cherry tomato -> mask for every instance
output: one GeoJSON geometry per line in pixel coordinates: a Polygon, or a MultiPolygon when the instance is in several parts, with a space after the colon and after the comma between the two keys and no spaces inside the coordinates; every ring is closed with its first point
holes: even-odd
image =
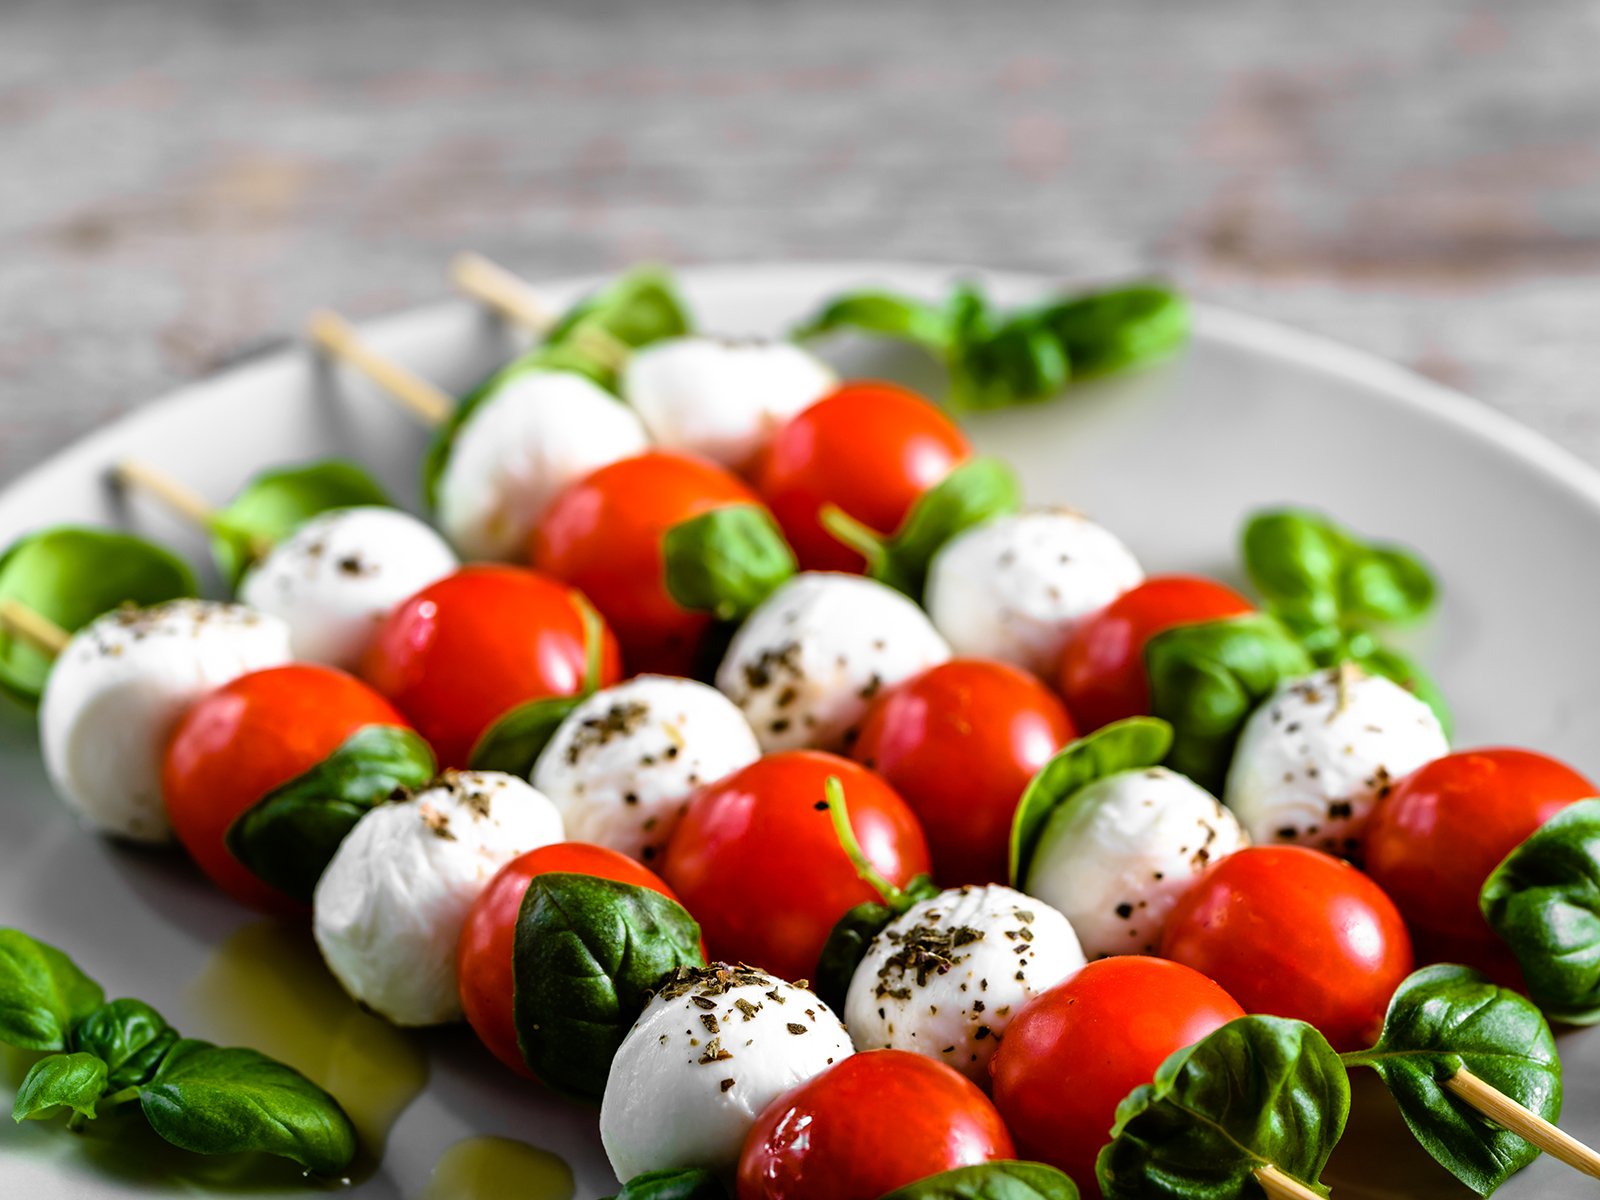
{"type": "Polygon", "coordinates": [[[1094,961],[1058,985],[1034,997],[1016,1013],[990,1065],[994,1100],[1023,1157],[1047,1162],[1068,1173],[1088,1197],[1098,1194],[1093,1164],[1109,1138],[1117,1106],[1134,1087],[1150,1082],[1165,1058],[1246,1014],[1218,984],[1179,964],[1142,956],[1120,956],[1094,961]]]}
{"type": "Polygon", "coordinates": [[[516,924],[525,893],[535,876],[550,873],[582,874],[646,888],[676,900],[676,896],[659,877],[633,860],[611,849],[583,843],[556,843],[527,852],[501,868],[471,906],[459,940],[457,957],[460,995],[467,1020],[487,1048],[514,1071],[533,1078],[520,1052],[513,1016],[513,947],[516,924]]]}
{"type": "Polygon", "coordinates": [[[998,1112],[977,1086],[950,1067],[922,1055],[883,1048],[854,1054],[778,1098],[759,1115],[744,1143],[738,1170],[737,1200],[873,1200],[919,1179],[958,1167],[1014,1157],[1014,1147],[998,1112]]]}
{"type": "Polygon", "coordinates": [[[876,698],[851,756],[880,774],[913,808],[927,836],[936,880],[947,886],[1007,881],[1011,822],[1017,804],[1029,781],[1052,755],[1075,736],[1072,723],[1060,701],[1030,673],[1004,663],[986,660],[954,660],[932,667],[876,698]]]}
{"type": "Polygon", "coordinates": [[[1365,832],[1364,859],[1369,874],[1390,894],[1425,950],[1476,966],[1503,980],[1508,974],[1509,956],[1482,916],[1477,902],[1483,883],[1502,859],[1567,804],[1597,795],[1595,784],[1555,759],[1528,750],[1499,748],[1452,753],[1425,765],[1400,781],[1376,807],[1365,832]]]}
{"type": "MultiPolygon", "coordinates": [[[[503,566],[468,566],[426,587],[396,608],[379,626],[363,662],[362,675],[401,710],[432,745],[443,767],[465,767],[476,741],[501,715],[527,701],[576,693],[583,687],[587,658],[584,623],[577,594],[564,585],[534,572],[503,566]]],[[[619,652],[610,631],[603,631],[601,687],[620,678],[619,652]]]]}
{"type": "Polygon", "coordinates": [[[757,468],[756,484],[805,569],[861,571],[865,560],[835,540],[819,523],[818,511],[829,502],[875,531],[891,535],[900,525],[917,499],[972,454],[968,440],[937,407],[908,390],[886,383],[859,381],[847,383],[792,418],[774,437],[757,468]]]}
{"type": "Polygon", "coordinates": [[[1194,576],[1172,575],[1152,577],[1077,624],[1067,644],[1059,671],[1059,688],[1076,723],[1085,733],[1126,717],[1148,714],[1149,698],[1143,657],[1145,645],[1154,635],[1172,627],[1244,615],[1254,610],[1248,601],[1230,588],[1211,580],[1194,576]]]}
{"type": "Polygon", "coordinates": [[[1348,863],[1316,850],[1294,846],[1248,847],[1213,864],[1180,897],[1164,927],[1161,954],[1209,976],[1252,1012],[1299,1019],[1314,1025],[1340,1052],[1364,1049],[1377,1038],[1392,993],[1413,968],[1412,945],[1400,913],[1376,883],[1348,863]]]}
{"type": "Polygon", "coordinates": [[[175,834],[188,853],[218,887],[242,903],[261,910],[287,914],[303,911],[302,905],[256,877],[227,849],[225,837],[234,822],[268,793],[317,766],[361,727],[374,725],[407,726],[401,714],[381,696],[355,678],[330,666],[291,664],[242,675],[195,702],[177,725],[164,754],[162,783],[164,800],[175,834]]]}
{"type": "Polygon", "coordinates": [[[713,509],[758,501],[746,485],[714,463],[680,453],[653,451],[605,465],[563,491],[541,517],[530,540],[530,555],[533,566],[582,590],[616,633],[630,671],[688,675],[696,663],[696,649],[712,618],[680,608],[665,588],[662,540],[669,528],[713,509]]]}
{"type": "Polygon", "coordinates": [[[757,965],[788,981],[811,977],[832,926],[853,905],[880,898],[859,876],[838,840],[825,801],[825,780],[834,775],[842,782],[855,835],[872,866],[899,887],[929,869],[924,835],[908,805],[878,776],[851,761],[813,750],[771,754],[699,790],[668,844],[661,873],[699,923],[713,959],[757,965]]]}

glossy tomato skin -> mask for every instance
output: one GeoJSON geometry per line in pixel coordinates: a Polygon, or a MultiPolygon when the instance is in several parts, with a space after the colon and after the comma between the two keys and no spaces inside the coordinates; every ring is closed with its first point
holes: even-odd
{"type": "Polygon", "coordinates": [[[880,777],[847,759],[816,751],[792,751],[767,756],[699,790],[668,844],[661,873],[699,923],[712,959],[753,964],[789,981],[811,978],[830,929],[851,906],[880,898],[858,875],[837,840],[825,802],[825,779],[836,775],[842,783],[854,831],[869,861],[890,881],[900,886],[929,869],[926,841],[911,809],[880,777]]]}
{"type": "Polygon", "coordinates": [[[457,955],[460,994],[466,1018],[485,1046],[511,1069],[528,1078],[534,1078],[520,1052],[513,1016],[513,952],[516,924],[525,893],[535,876],[552,873],[581,874],[646,888],[676,900],[676,896],[657,875],[630,858],[608,848],[576,842],[547,845],[522,855],[503,866],[473,903],[461,933],[457,955]]]}
{"type": "Polygon", "coordinates": [[[1015,1015],[991,1063],[994,1101],[1024,1158],[1048,1162],[1069,1174],[1087,1196],[1098,1195],[1093,1166],[1100,1149],[1108,1142],[1117,1106],[1134,1087],[1150,1082],[1164,1059],[1244,1014],[1239,1004],[1214,982],[1182,965],[1144,956],[1119,956],[1094,961],[1061,983],[1033,998],[1015,1015]]]}
{"type": "Polygon", "coordinates": [[[881,775],[914,810],[927,836],[935,879],[944,886],[1006,882],[1010,831],[1015,807],[1029,781],[1056,751],[1077,735],[1062,702],[1029,672],[997,661],[968,659],[940,663],[877,697],[850,756],[881,775]]]}
{"type": "Polygon", "coordinates": [[[736,477],[711,462],[682,453],[652,450],[599,468],[558,495],[536,525],[529,544],[532,566],[581,590],[605,618],[615,634],[631,671],[688,675],[696,663],[696,650],[712,619],[679,607],[665,588],[662,540],[670,527],[714,509],[758,502],[754,493],[736,477]]]}
{"type": "Polygon", "coordinates": [[[242,675],[205,696],[188,710],[174,731],[163,759],[163,795],[174,833],[192,858],[219,888],[242,903],[267,912],[295,914],[305,907],[257,878],[227,850],[225,837],[233,822],[267,794],[321,763],[357,730],[368,725],[407,726],[407,722],[389,702],[359,680],[335,668],[310,664],[291,664],[242,675]]]}
{"type": "Polygon", "coordinates": [[[1169,575],[1149,578],[1077,625],[1065,648],[1057,682],[1074,720],[1085,733],[1127,717],[1148,714],[1150,702],[1143,656],[1146,643],[1158,633],[1173,627],[1239,616],[1254,611],[1250,603],[1235,591],[1212,580],[1197,576],[1169,575]]]}
{"type": "Polygon", "coordinates": [[[882,1048],[855,1054],[779,1097],[757,1119],[744,1144],[738,1171],[737,1200],[874,1200],[902,1186],[943,1171],[1014,1156],[1014,1147],[998,1112],[979,1088],[950,1067],[922,1055],[882,1048]]]}
{"type": "Polygon", "coordinates": [[[969,442],[956,426],[934,404],[895,384],[852,380],[793,417],[773,438],[757,467],[756,485],[806,570],[862,571],[864,559],[839,543],[819,524],[818,511],[829,502],[879,533],[894,533],[919,497],[972,455],[969,442]]]}
{"type": "MultiPolygon", "coordinates": [[[[475,742],[500,716],[525,701],[576,693],[583,685],[586,663],[584,623],[576,594],[568,586],[535,572],[497,565],[468,566],[427,587],[401,604],[381,623],[363,661],[362,676],[399,708],[434,748],[442,767],[465,768],[475,742]]],[[[601,685],[612,683],[620,677],[620,654],[609,628],[603,634],[601,685]]]]}
{"type": "Polygon", "coordinates": [[[1365,1049],[1377,1038],[1391,995],[1414,967],[1410,937],[1397,908],[1376,883],[1348,863],[1320,851],[1294,846],[1264,846],[1243,849],[1214,864],[1183,893],[1164,927],[1161,953],[1212,978],[1251,1012],[1299,1019],[1314,1025],[1341,1052],[1365,1049]]]}

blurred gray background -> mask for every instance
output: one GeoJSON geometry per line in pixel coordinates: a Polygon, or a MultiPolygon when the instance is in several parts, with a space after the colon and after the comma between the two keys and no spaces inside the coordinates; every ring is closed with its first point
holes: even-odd
{"type": "Polygon", "coordinates": [[[1153,270],[1171,273],[1199,297],[1325,332],[1463,389],[1600,461],[1600,5],[1588,0],[1355,0],[1320,6],[1250,0],[811,0],[771,3],[472,0],[257,0],[253,2],[0,0],[0,479],[8,478],[85,430],[294,330],[316,304],[367,316],[440,298],[448,255],[473,246],[534,277],[616,268],[644,256],[678,263],[898,257],[1036,269],[1083,280],[1153,270]]]}

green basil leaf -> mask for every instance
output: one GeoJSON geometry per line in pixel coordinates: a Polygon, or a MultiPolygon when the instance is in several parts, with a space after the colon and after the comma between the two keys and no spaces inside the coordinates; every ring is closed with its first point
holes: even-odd
{"type": "Polygon", "coordinates": [[[1268,614],[1256,614],[1170,628],[1148,640],[1144,654],[1153,714],[1172,724],[1174,741],[1166,764],[1213,793],[1220,793],[1238,736],[1247,717],[1282,681],[1309,673],[1314,668],[1310,657],[1281,623],[1268,614]]]}
{"type": "Polygon", "coordinates": [[[1433,606],[1438,589],[1425,565],[1408,551],[1392,545],[1370,544],[1319,513],[1292,508],[1259,512],[1248,521],[1242,539],[1245,568],[1273,612],[1291,612],[1325,624],[1409,622],[1421,617],[1433,606]]]}
{"type": "Polygon", "coordinates": [[[170,1048],[178,1039],[177,1033],[156,1010],[142,1001],[124,998],[107,1003],[83,1018],[74,1029],[71,1040],[75,1048],[102,1059],[107,1071],[106,1086],[109,1091],[144,1083],[151,1077],[170,1048]]]}
{"type": "Polygon", "coordinates": [[[1463,1068],[1551,1122],[1559,1116],[1562,1096],[1561,1068],[1553,1035],[1540,1010],[1525,997],[1494,984],[1470,968],[1447,964],[1427,967],[1408,976],[1391,999],[1380,1038],[1372,1049],[1342,1056],[1347,1065],[1365,1065],[1375,1070],[1393,1095],[1405,1121],[1424,1149],[1464,1184],[1485,1197],[1541,1153],[1535,1146],[1492,1122],[1443,1087],[1442,1082],[1463,1068]]]}
{"type": "Polygon", "coordinates": [[[513,708],[496,720],[480,737],[469,754],[469,769],[476,771],[496,771],[528,779],[538,758],[563,721],[585,698],[584,693],[568,696],[550,697],[526,702],[513,708]]]}
{"type": "Polygon", "coordinates": [[[27,1050],[58,1051],[67,1049],[71,1032],[76,1023],[105,1003],[103,988],[79,969],[64,953],[13,928],[0,929],[0,1041],[27,1050]]]}
{"type": "Polygon", "coordinates": [[[363,814],[398,790],[421,787],[433,778],[437,765],[429,745],[414,731],[396,726],[370,725],[358,729],[328,757],[309,770],[272,791],[247,810],[227,830],[226,843],[231,853],[259,879],[308,905],[317,882],[342,840],[363,814]]]}
{"type": "Polygon", "coordinates": [[[1000,1160],[952,1169],[899,1188],[883,1196],[879,1200],[1078,1200],[1079,1192],[1072,1180],[1058,1169],[1041,1163],[1000,1160]]]}
{"type": "Polygon", "coordinates": [[[1269,1164],[1326,1196],[1320,1174],[1344,1130],[1350,1098],[1346,1069],[1320,1032],[1301,1022],[1266,1016],[1247,1016],[1233,1021],[1192,1046],[1174,1053],[1158,1070],[1153,1083],[1136,1088],[1118,1107],[1111,1143],[1100,1152],[1096,1171],[1105,1200],[1226,1200],[1259,1194],[1255,1172],[1269,1164]]]}
{"type": "Polygon", "coordinates": [[[678,1168],[647,1172],[632,1178],[612,1200],[729,1200],[729,1194],[716,1172],[701,1168],[678,1168]]]}
{"type": "Polygon", "coordinates": [[[1111,723],[1068,744],[1045,763],[1028,784],[1015,811],[1010,837],[1010,880],[1017,887],[1026,879],[1038,841],[1053,813],[1089,784],[1116,773],[1158,765],[1169,753],[1174,732],[1166,721],[1148,717],[1133,717],[1111,723]]]}
{"type": "MultiPolygon", "coordinates": [[[[196,578],[186,562],[160,546],[130,534],[100,529],[60,526],[30,534],[13,543],[0,556],[0,600],[11,600],[43,616],[70,633],[123,603],[143,606],[197,594],[196,578]]],[[[27,705],[38,701],[53,659],[0,625],[0,688],[27,705]]]]}
{"type": "Polygon", "coordinates": [[[1031,316],[1056,337],[1070,362],[1074,379],[1085,379],[1146,365],[1172,354],[1187,341],[1192,323],[1187,301],[1174,290],[1154,282],[1107,289],[1045,305],[1031,316]]]}
{"type": "Polygon", "coordinates": [[[836,297],[794,329],[791,335],[798,341],[846,330],[905,341],[925,347],[942,357],[951,345],[951,324],[945,310],[939,306],[913,298],[875,290],[865,290],[836,297]]]}
{"type": "MultiPolygon", "coordinates": [[[[812,979],[813,990],[835,1013],[844,1011],[846,997],[854,974],[874,939],[900,914],[882,902],[863,902],[849,909],[831,929],[812,979]]],[[[941,890],[928,875],[921,875],[910,881],[903,890],[908,902],[906,906],[938,895],[941,890]]]]}
{"type": "Polygon", "coordinates": [[[526,891],[517,921],[514,945],[514,1019],[525,1061],[541,1080],[558,1089],[596,1100],[602,1095],[612,1057],[645,1005],[648,993],[666,974],[679,966],[704,967],[698,925],[679,904],[649,889],[583,875],[556,873],[537,876],[526,891]]]}
{"type": "Polygon", "coordinates": [[[1562,809],[1500,863],[1485,882],[1479,901],[1485,918],[1510,947],[1521,968],[1531,999],[1553,1019],[1572,1024],[1600,1023],[1600,799],[1586,799],[1562,809]]]}
{"type": "Polygon", "coordinates": [[[949,404],[958,411],[990,410],[1041,402],[1059,395],[1072,379],[1072,362],[1054,331],[1030,318],[1012,318],[994,329],[961,341],[951,355],[949,404]]]}
{"type": "Polygon", "coordinates": [[[1384,623],[1403,623],[1418,619],[1434,606],[1438,587],[1428,568],[1410,552],[1389,546],[1368,546],[1350,556],[1345,563],[1340,580],[1340,604],[1343,611],[1354,618],[1384,623]]]}
{"type": "Polygon", "coordinates": [[[1013,471],[1001,460],[981,456],[962,463],[916,501],[900,528],[886,544],[884,559],[874,576],[918,600],[922,596],[930,562],[939,549],[962,532],[995,517],[1019,511],[1022,499],[1021,487],[1013,471]]]}
{"type": "Polygon", "coordinates": [[[356,1150],[356,1135],[350,1120],[335,1099],[293,1068],[247,1048],[222,1048],[194,1039],[182,1039],[172,1047],[151,1081],[139,1090],[142,1110],[153,1129],[167,1141],[191,1152],[213,1154],[259,1151],[293,1159],[317,1174],[332,1175],[350,1165],[356,1150]]]}
{"type": "Polygon", "coordinates": [[[95,1118],[97,1102],[105,1091],[107,1083],[107,1064],[93,1053],[52,1054],[34,1064],[25,1077],[15,1097],[12,1113],[14,1121],[49,1119],[67,1110],[89,1119],[95,1118]]]}
{"type": "Polygon", "coordinates": [[[664,580],[668,592],[676,604],[687,610],[709,612],[722,621],[740,621],[799,569],[794,555],[768,511],[756,504],[738,504],[714,509],[671,526],[663,537],[664,580]]]}

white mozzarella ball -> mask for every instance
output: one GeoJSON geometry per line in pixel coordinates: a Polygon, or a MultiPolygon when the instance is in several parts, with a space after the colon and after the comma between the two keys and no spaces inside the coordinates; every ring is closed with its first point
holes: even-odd
{"type": "Polygon", "coordinates": [[[536,762],[532,782],[558,806],[569,839],[605,846],[646,862],[654,861],[664,848],[696,788],[751,763],[761,755],[755,736],[740,710],[716,689],[692,680],[659,676],[639,676],[588,697],[566,717],[536,762]]]}
{"type": "Polygon", "coordinates": [[[723,339],[699,336],[662,340],[635,351],[624,370],[623,393],[658,444],[704,456],[735,471],[748,468],[780,426],[837,387],[837,376],[824,362],[792,342],[760,339],[723,339]]]}
{"type": "Polygon", "coordinates": [[[448,772],[426,788],[406,798],[381,804],[364,814],[340,845],[319,881],[313,895],[313,933],[329,969],[353,998],[398,1025],[419,1026],[448,1022],[461,1018],[456,965],[457,943],[470,906],[497,871],[519,854],[563,840],[561,817],[551,802],[521,779],[494,772],[448,772]]]}
{"type": "Polygon", "coordinates": [[[695,1167],[722,1171],[735,1167],[745,1136],[758,1115],[776,1098],[854,1052],[843,1024],[814,993],[752,968],[715,964],[702,970],[680,969],[647,1005],[613,1058],[600,1111],[600,1132],[605,1151],[618,1178],[625,1180],[649,1170],[695,1167]]]}
{"type": "Polygon", "coordinates": [[[931,619],[958,655],[998,659],[1046,676],[1054,671],[1075,624],[1143,581],[1142,569],[1126,546],[1109,531],[1073,511],[1051,509],[1001,516],[958,535],[936,553],[930,566],[925,601],[931,619]]]}
{"type": "Polygon", "coordinates": [[[471,414],[457,432],[437,490],[437,515],[442,529],[461,554],[469,560],[515,560],[525,557],[527,540],[540,515],[560,491],[600,467],[644,451],[649,441],[636,413],[589,379],[576,373],[533,370],[510,376],[471,414]]]}
{"type": "Polygon", "coordinates": [[[1436,714],[1423,702],[1388,678],[1366,674],[1348,665],[1285,683],[1251,715],[1241,734],[1226,781],[1223,797],[1253,839],[1261,843],[1297,843],[1349,855],[1355,848],[1372,809],[1396,780],[1450,751],[1436,714]]]}
{"type": "Polygon", "coordinates": [[[889,587],[860,576],[809,571],[793,577],[764,600],[737,631],[716,674],[716,686],[742,708],[765,752],[810,747],[828,750],[845,749],[854,738],[871,700],[879,691],[950,658],[949,647],[914,602],[889,587]]]}
{"type": "Polygon", "coordinates": [[[137,841],[160,842],[171,837],[160,791],[163,756],[172,731],[186,710],[202,696],[244,674],[290,662],[290,631],[282,621],[241,605],[186,599],[140,609],[121,609],[100,617],[76,633],[56,659],[46,683],[39,711],[40,742],[46,770],[60,798],[86,822],[103,832],[137,841]]]}
{"type": "Polygon", "coordinates": [[[1039,839],[1023,889],[1058,909],[1070,922],[1089,958],[1153,952],[1158,946],[1165,919],[1181,893],[1205,867],[1249,843],[1234,815],[1194,782],[1163,767],[1120,772],[1089,784],[1052,813],[1039,839]]]}
{"type": "Polygon", "coordinates": [[[890,1048],[920,1053],[945,1063],[987,1088],[989,1061],[1017,1009],[1035,995],[1059,983],[1085,964],[1085,957],[1069,920],[1049,905],[1005,886],[962,887],[923,901],[901,914],[874,939],[852,978],[845,1006],[846,1025],[858,1050],[890,1048]]]}
{"type": "Polygon", "coordinates": [[[456,557],[439,533],[415,517],[391,507],[365,506],[336,510],[314,517],[276,546],[244,576],[239,592],[242,601],[289,623],[295,659],[353,670],[367,646],[377,623],[403,600],[456,569],[456,557]]]}

